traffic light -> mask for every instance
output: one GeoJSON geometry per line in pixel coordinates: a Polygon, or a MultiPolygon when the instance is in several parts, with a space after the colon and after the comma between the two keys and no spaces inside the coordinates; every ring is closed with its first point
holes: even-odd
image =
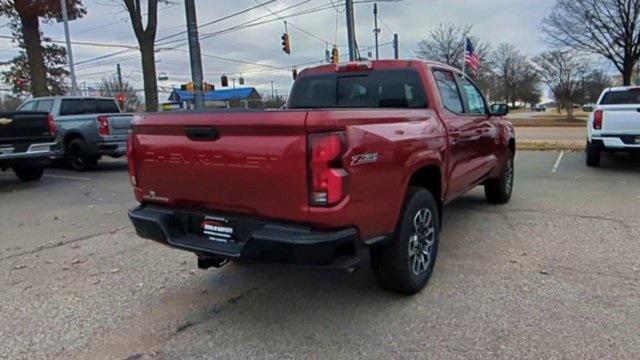
{"type": "Polygon", "coordinates": [[[337,47],[335,46],[334,46],[331,52],[331,63],[337,64],[338,62],[339,64],[339,52],[337,47]]]}
{"type": "Polygon", "coordinates": [[[221,83],[222,87],[228,87],[228,77],[226,75],[222,75],[224,76],[221,76],[221,83]]]}
{"type": "Polygon", "coordinates": [[[25,81],[21,79],[16,79],[15,82],[15,87],[20,91],[24,91],[25,89],[25,81]]]}
{"type": "Polygon", "coordinates": [[[121,109],[124,109],[125,100],[125,96],[121,93],[119,93],[116,95],[116,99],[119,104],[121,109]]]}
{"type": "Polygon", "coordinates": [[[290,54],[291,52],[290,45],[290,41],[288,33],[284,33],[281,37],[282,41],[282,49],[285,53],[290,54]]]}
{"type": "Polygon", "coordinates": [[[292,76],[294,80],[297,78],[298,72],[296,68],[293,68],[292,71],[292,76]]]}
{"type": "Polygon", "coordinates": [[[239,79],[239,85],[242,86],[244,85],[244,79],[245,78],[241,77],[239,79]]]}

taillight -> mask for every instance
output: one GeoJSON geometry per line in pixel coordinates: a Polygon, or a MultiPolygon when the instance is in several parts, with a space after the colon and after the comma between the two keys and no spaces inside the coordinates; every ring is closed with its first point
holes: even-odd
{"type": "Polygon", "coordinates": [[[341,72],[359,71],[372,70],[373,68],[373,64],[369,61],[353,61],[355,62],[350,62],[344,63],[337,65],[336,71],[341,72]]]}
{"type": "Polygon", "coordinates": [[[58,128],[53,116],[50,113],[47,117],[47,125],[50,135],[54,136],[57,134],[58,128]]]}
{"type": "Polygon", "coordinates": [[[107,116],[98,116],[97,118],[98,124],[99,134],[103,136],[107,136],[110,135],[109,120],[107,116]]]}
{"type": "Polygon", "coordinates": [[[129,131],[127,139],[127,159],[129,175],[130,182],[133,187],[137,186],[137,170],[135,162],[134,149],[134,136],[132,131],[129,131]]]}
{"type": "Polygon", "coordinates": [[[602,129],[603,121],[603,111],[601,110],[596,110],[594,113],[593,129],[600,130],[602,129]]]}
{"type": "Polygon", "coordinates": [[[309,135],[310,173],[310,202],[311,206],[330,206],[339,203],[346,195],[347,180],[348,174],[342,167],[342,157],[346,149],[345,133],[327,133],[325,134],[315,134],[309,135]]]}

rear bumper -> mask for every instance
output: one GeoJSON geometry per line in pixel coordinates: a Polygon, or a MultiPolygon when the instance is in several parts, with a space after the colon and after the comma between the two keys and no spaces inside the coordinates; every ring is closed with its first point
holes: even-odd
{"type": "Polygon", "coordinates": [[[27,150],[23,152],[15,152],[13,147],[8,145],[4,146],[0,146],[0,162],[7,164],[17,163],[24,164],[40,165],[44,166],[48,164],[52,153],[52,147],[56,143],[38,143],[36,144],[31,144],[27,150]]]}
{"type": "Polygon", "coordinates": [[[100,155],[115,156],[122,156],[126,154],[127,150],[127,143],[126,139],[124,140],[105,140],[98,142],[98,151],[100,155]]]}
{"type": "Polygon", "coordinates": [[[201,256],[219,256],[229,259],[246,259],[292,263],[309,266],[329,266],[339,263],[350,263],[344,259],[357,258],[356,245],[358,235],[356,229],[350,228],[334,231],[315,231],[308,227],[267,221],[251,218],[208,213],[202,214],[181,212],[159,206],[143,205],[130,210],[129,216],[139,236],[176,248],[193,252],[201,256]],[[210,240],[207,236],[198,233],[205,218],[221,222],[233,230],[233,238],[225,242],[210,240]]]}
{"type": "Polygon", "coordinates": [[[604,135],[596,136],[592,137],[591,141],[593,145],[599,147],[603,150],[624,151],[628,150],[633,151],[640,151],[640,133],[638,134],[612,135],[604,135]]]}

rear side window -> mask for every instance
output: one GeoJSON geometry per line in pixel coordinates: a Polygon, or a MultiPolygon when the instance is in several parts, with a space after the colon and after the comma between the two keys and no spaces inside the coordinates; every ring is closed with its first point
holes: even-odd
{"type": "Polygon", "coordinates": [[[600,103],[600,104],[605,105],[621,105],[636,104],[640,104],[640,88],[636,89],[622,90],[616,90],[605,93],[600,103]]]}
{"type": "Polygon", "coordinates": [[[293,86],[289,108],[423,108],[427,106],[426,97],[418,71],[413,70],[381,70],[368,73],[339,73],[307,76],[299,78],[293,86]]]}
{"type": "Polygon", "coordinates": [[[36,109],[38,111],[46,112],[50,113],[52,110],[54,103],[54,101],[52,100],[39,100],[36,109]]]}
{"type": "Polygon", "coordinates": [[[459,89],[453,73],[445,70],[433,70],[433,72],[436,82],[444,107],[451,111],[458,113],[463,113],[464,109],[459,89]]]}
{"type": "Polygon", "coordinates": [[[19,111],[34,111],[36,106],[37,101],[31,101],[24,103],[19,109],[19,111]]]}
{"type": "Polygon", "coordinates": [[[106,99],[98,99],[97,101],[96,99],[97,105],[97,109],[98,113],[117,113],[121,112],[115,101],[106,99]]]}
{"type": "Polygon", "coordinates": [[[61,105],[60,115],[69,115],[90,114],[94,114],[99,113],[97,107],[96,101],[93,99],[63,99],[61,105]]]}

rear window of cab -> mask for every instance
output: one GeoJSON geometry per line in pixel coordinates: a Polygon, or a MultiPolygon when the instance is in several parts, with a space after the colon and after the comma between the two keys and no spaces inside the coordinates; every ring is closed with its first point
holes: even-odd
{"type": "Polygon", "coordinates": [[[631,88],[633,89],[619,90],[613,90],[605,93],[600,103],[602,105],[621,105],[640,104],[640,88],[631,88]]]}
{"type": "Polygon", "coordinates": [[[298,79],[295,83],[292,91],[288,108],[296,109],[313,108],[423,108],[427,107],[426,95],[418,71],[409,69],[402,69],[398,70],[379,70],[362,73],[335,73],[305,76],[298,79]]]}

